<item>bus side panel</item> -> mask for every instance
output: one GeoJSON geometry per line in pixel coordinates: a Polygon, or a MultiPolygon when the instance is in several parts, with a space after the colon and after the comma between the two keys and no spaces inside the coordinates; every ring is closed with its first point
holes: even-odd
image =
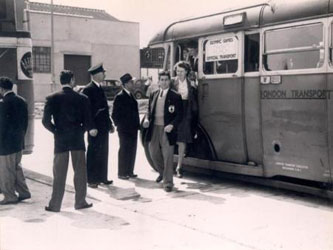
{"type": "Polygon", "coordinates": [[[323,94],[326,88],[326,74],[318,74],[316,75],[290,75],[282,76],[282,83],[274,85],[270,84],[266,85],[261,85],[261,97],[263,138],[265,174],[267,176],[272,176],[279,175],[324,182],[329,182],[328,142],[327,115],[327,101],[323,94]]]}
{"type": "Polygon", "coordinates": [[[245,117],[246,139],[248,155],[248,161],[253,162],[259,165],[263,164],[262,163],[262,155],[263,157],[262,146],[261,125],[260,90],[259,77],[245,77],[244,81],[245,81],[244,87],[245,87],[244,101],[245,117]]]}
{"type": "Polygon", "coordinates": [[[242,79],[240,78],[216,79],[203,80],[199,85],[199,104],[200,110],[199,115],[200,122],[208,133],[216,152],[217,160],[239,163],[243,163],[247,162],[247,157],[245,145],[245,136],[243,127],[244,121],[244,116],[242,113],[242,79]]]}
{"type": "Polygon", "coordinates": [[[328,91],[329,94],[327,99],[328,115],[328,133],[329,153],[329,158],[330,168],[329,172],[331,172],[326,174],[329,175],[330,175],[331,182],[333,185],[333,91],[332,93],[333,87],[333,74],[328,74],[327,77],[327,88],[329,92],[328,91]]]}

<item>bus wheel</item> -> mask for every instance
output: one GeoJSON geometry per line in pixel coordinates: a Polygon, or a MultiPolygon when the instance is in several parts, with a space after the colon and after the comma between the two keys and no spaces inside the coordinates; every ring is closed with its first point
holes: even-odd
{"type": "Polygon", "coordinates": [[[149,144],[146,140],[147,129],[144,129],[142,126],[142,124],[145,118],[145,116],[144,116],[141,122],[140,136],[141,142],[144,148],[144,153],[145,151],[146,158],[151,167],[156,171],[158,171],[156,166],[154,166],[149,150],[149,144]]]}
{"type": "Polygon", "coordinates": [[[145,153],[147,160],[152,168],[156,171],[158,172],[158,170],[156,166],[155,167],[151,158],[150,152],[149,151],[148,142],[144,142],[144,145],[143,143],[145,153]]]}

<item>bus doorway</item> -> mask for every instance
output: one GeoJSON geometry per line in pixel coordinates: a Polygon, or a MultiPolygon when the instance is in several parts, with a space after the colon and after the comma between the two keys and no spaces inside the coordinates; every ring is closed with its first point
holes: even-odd
{"type": "Polygon", "coordinates": [[[200,39],[200,53],[202,57],[202,67],[199,66],[199,94],[198,98],[199,108],[199,118],[200,122],[205,129],[214,147],[217,159],[216,160],[221,161],[246,164],[248,159],[246,143],[246,139],[244,109],[244,79],[241,74],[242,70],[241,55],[241,45],[243,42],[243,34],[239,32],[237,33],[227,33],[222,35],[208,36],[210,37],[200,39]]]}

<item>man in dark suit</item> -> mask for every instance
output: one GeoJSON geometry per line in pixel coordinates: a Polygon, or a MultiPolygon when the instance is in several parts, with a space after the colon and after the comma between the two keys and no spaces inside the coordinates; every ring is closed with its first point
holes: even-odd
{"type": "Polygon", "coordinates": [[[118,178],[126,180],[126,179],[138,177],[133,171],[134,169],[136,155],[137,145],[137,134],[140,127],[139,115],[138,108],[138,104],[136,100],[131,92],[133,89],[134,79],[131,75],[127,73],[120,78],[123,85],[123,90],[118,93],[114,101],[112,114],[112,118],[117,128],[119,139],[119,143],[120,145],[118,155],[118,178]]]}
{"type": "Polygon", "coordinates": [[[183,110],[181,96],[175,91],[170,88],[170,76],[169,72],[162,71],[164,72],[159,73],[159,81],[160,89],[154,92],[149,99],[149,106],[148,113],[142,127],[148,128],[146,138],[149,143],[149,151],[153,162],[159,171],[159,175],[155,182],[163,181],[164,190],[169,193],[173,188],[173,163],[174,145],[176,144],[177,136],[177,127],[182,118],[182,114],[183,110]]]}
{"type": "Polygon", "coordinates": [[[74,171],[75,203],[75,209],[82,209],[91,207],[93,205],[86,202],[87,180],[85,153],[84,133],[91,128],[90,104],[88,99],[85,95],[75,92],[73,88],[75,84],[72,71],[62,71],[60,77],[60,81],[62,85],[62,90],[47,97],[42,122],[46,129],[54,134],[54,151],[53,172],[54,176],[52,197],[48,205],[44,209],[51,212],[59,212],[60,210],[64,193],[69,159],[69,153],[71,153],[72,163],[74,171]]]}
{"type": "Polygon", "coordinates": [[[4,98],[0,100],[0,188],[4,196],[4,200],[0,201],[0,205],[13,204],[23,200],[31,198],[31,195],[26,183],[21,165],[22,151],[24,148],[24,139],[28,124],[28,113],[26,100],[12,92],[13,84],[12,80],[6,77],[0,77],[0,95],[4,98]],[[19,196],[16,195],[15,191],[17,192],[19,196]]]}
{"type": "Polygon", "coordinates": [[[108,185],[112,184],[113,180],[108,180],[108,158],[109,132],[114,133],[114,128],[109,113],[109,109],[106,96],[100,84],[105,80],[105,71],[102,63],[92,67],[88,71],[91,73],[92,81],[83,89],[83,93],[89,98],[91,106],[90,111],[93,123],[93,130],[89,131],[88,138],[87,163],[88,177],[88,185],[92,188],[97,188],[100,183],[108,185]]]}

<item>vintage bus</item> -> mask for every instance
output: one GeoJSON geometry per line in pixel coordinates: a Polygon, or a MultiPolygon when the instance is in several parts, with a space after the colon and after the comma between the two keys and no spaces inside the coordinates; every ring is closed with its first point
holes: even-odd
{"type": "MultiPolygon", "coordinates": [[[[164,49],[164,69],[170,70],[175,77],[174,65],[180,60],[185,60],[188,56],[188,48],[196,50],[198,55],[197,79],[199,111],[199,121],[196,138],[184,161],[191,170],[204,169],[217,173],[221,172],[246,177],[257,182],[269,183],[273,185],[332,197],[333,159],[333,85],[333,0],[306,0],[294,2],[278,1],[255,5],[196,18],[174,22],[153,37],[149,44],[149,49],[164,49]]],[[[153,167],[145,139],[144,130],[142,138],[147,158],[153,167]]]]}
{"type": "Polygon", "coordinates": [[[24,0],[1,0],[0,3],[0,76],[7,76],[14,80],[15,84],[14,89],[19,95],[25,98],[28,104],[29,120],[28,129],[25,140],[25,148],[24,153],[31,153],[33,148],[34,108],[33,79],[32,81],[32,42],[30,34],[28,30],[28,19],[26,13],[26,4],[24,0]]]}

